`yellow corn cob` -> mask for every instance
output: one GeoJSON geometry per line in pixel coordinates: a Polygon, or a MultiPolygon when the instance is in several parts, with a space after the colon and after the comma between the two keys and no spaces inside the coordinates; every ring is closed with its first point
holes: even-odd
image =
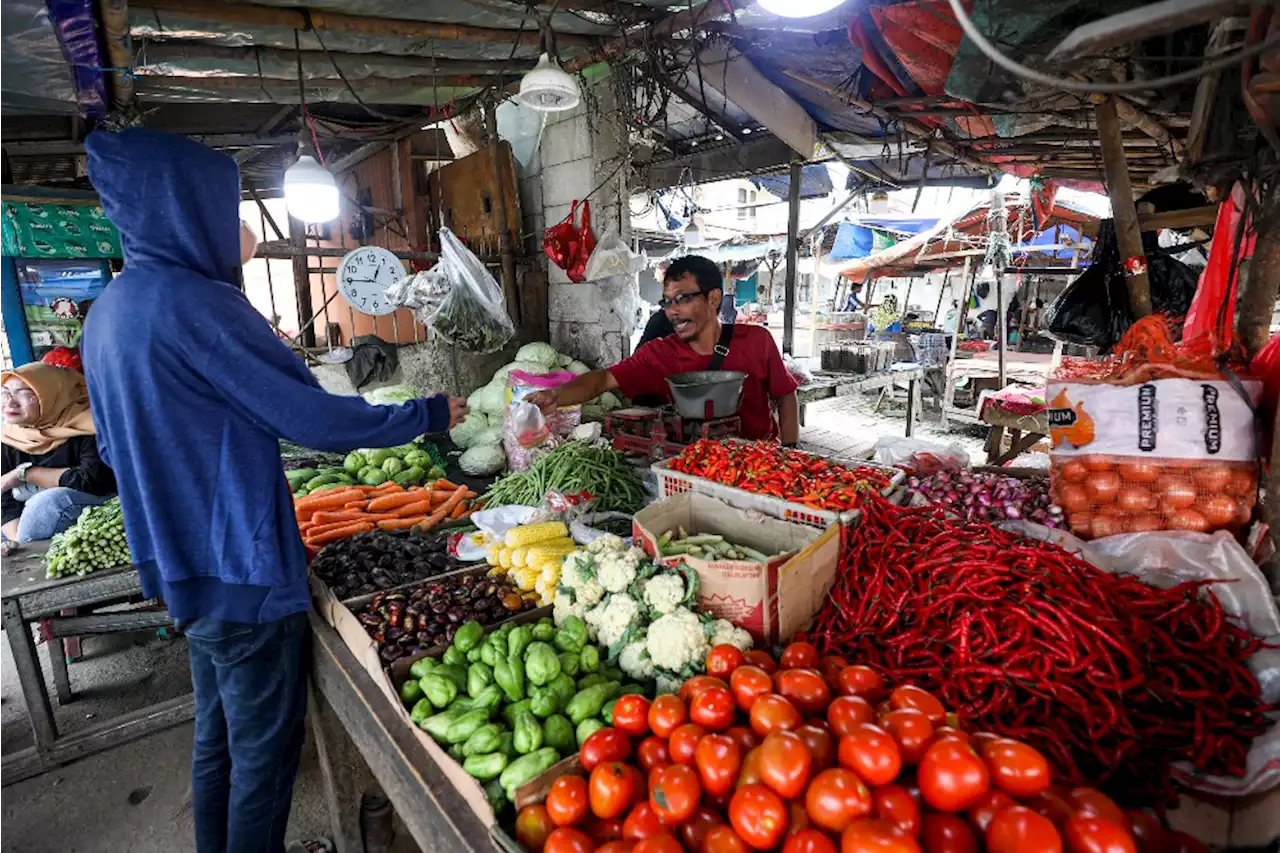
{"type": "Polygon", "coordinates": [[[504,577],[508,574],[508,570],[500,566],[495,566],[490,569],[488,575],[494,577],[504,577]]]}
{"type": "Polygon", "coordinates": [[[560,522],[546,522],[519,526],[508,531],[505,540],[505,544],[510,547],[526,546],[556,538],[567,537],[568,531],[565,525],[560,522]]]}
{"type": "Polygon", "coordinates": [[[562,570],[560,561],[548,561],[543,563],[539,569],[539,578],[550,583],[553,586],[558,585],[562,570]]]}
{"type": "Polygon", "coordinates": [[[511,573],[520,589],[524,591],[533,590],[537,580],[537,570],[526,567],[522,568],[513,569],[511,573]]]}
{"type": "Polygon", "coordinates": [[[499,554],[503,546],[499,544],[495,544],[488,547],[486,551],[486,562],[491,566],[500,566],[499,554]]]}
{"type": "Polygon", "coordinates": [[[499,563],[502,568],[507,569],[513,568],[511,560],[511,549],[504,546],[499,551],[499,563]]]}
{"type": "Polygon", "coordinates": [[[525,563],[539,565],[551,558],[563,558],[578,548],[575,544],[570,541],[560,545],[554,542],[542,543],[529,548],[525,556],[525,563]]]}
{"type": "Polygon", "coordinates": [[[530,548],[526,546],[522,547],[517,547],[512,550],[511,559],[513,567],[523,567],[526,563],[526,555],[530,548]]]}

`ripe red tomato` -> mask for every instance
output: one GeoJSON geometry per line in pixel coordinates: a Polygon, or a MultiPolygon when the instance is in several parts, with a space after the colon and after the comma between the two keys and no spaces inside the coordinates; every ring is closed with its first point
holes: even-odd
{"type": "Polygon", "coordinates": [[[1073,807],[1056,791],[1052,789],[1027,799],[1023,804],[1060,827],[1076,812],[1073,807]]]}
{"type": "Polygon", "coordinates": [[[843,832],[853,821],[871,814],[873,807],[872,796],[867,787],[853,771],[843,768],[834,768],[823,771],[815,777],[805,793],[805,806],[809,817],[816,826],[827,831],[837,833],[843,832]]]}
{"type": "Polygon", "coordinates": [[[1033,796],[1049,789],[1051,781],[1051,771],[1047,759],[1035,748],[1023,743],[1006,739],[1001,739],[986,744],[981,752],[991,770],[992,784],[1014,797],[1021,798],[1033,796]]]}
{"type": "Polygon", "coordinates": [[[575,828],[567,827],[558,827],[549,835],[543,848],[544,853],[590,853],[595,850],[595,844],[586,834],[575,828]]]}
{"type": "Polygon", "coordinates": [[[1039,853],[1062,853],[1062,838],[1050,820],[1022,806],[1012,806],[997,813],[988,826],[985,836],[988,853],[1025,853],[1030,850],[1039,853]]]}
{"type": "Polygon", "coordinates": [[[1129,829],[1129,822],[1123,811],[1108,797],[1097,789],[1081,787],[1070,790],[1065,797],[1068,804],[1073,808],[1076,815],[1087,816],[1096,816],[1110,821],[1127,830],[1129,829]]]}
{"type": "Polygon", "coordinates": [[[580,753],[580,761],[584,769],[589,772],[601,763],[625,761],[631,751],[630,741],[623,732],[611,727],[606,727],[593,732],[583,743],[580,753]]]}
{"type": "Polygon", "coordinates": [[[819,671],[822,675],[829,685],[836,685],[839,672],[849,665],[845,659],[841,657],[833,655],[825,655],[820,658],[818,666],[819,671]]]}
{"type": "Polygon", "coordinates": [[[655,735],[650,735],[642,740],[636,748],[637,760],[641,768],[647,772],[657,767],[668,765],[672,763],[669,752],[667,740],[655,735]]]}
{"type": "Polygon", "coordinates": [[[634,841],[649,837],[666,831],[657,814],[647,800],[635,805],[630,811],[622,825],[622,838],[634,841]]]}
{"type": "Polygon", "coordinates": [[[704,690],[713,687],[724,687],[728,686],[722,679],[708,675],[696,675],[686,680],[681,686],[677,694],[686,704],[691,703],[694,698],[704,690]]]}
{"type": "Polygon", "coordinates": [[[702,787],[697,773],[693,768],[676,764],[658,771],[657,782],[650,794],[649,803],[663,823],[669,826],[675,826],[691,818],[699,806],[702,794],[702,787]]]}
{"type": "Polygon", "coordinates": [[[952,740],[967,744],[972,745],[968,734],[950,726],[946,725],[936,726],[934,730],[933,741],[952,740]]]}
{"type": "Polygon", "coordinates": [[[707,732],[703,727],[690,723],[686,723],[677,727],[671,734],[667,744],[671,762],[677,764],[692,766],[695,762],[695,750],[697,743],[707,732]]]}
{"type": "Polygon", "coordinates": [[[735,725],[727,730],[724,734],[732,739],[737,743],[744,754],[755,747],[759,745],[762,739],[753,731],[748,727],[739,725],[735,725]]]}
{"type": "Polygon", "coordinates": [[[788,814],[788,826],[787,835],[789,836],[811,826],[812,822],[806,809],[803,798],[797,798],[787,802],[788,814]]]}
{"type": "Polygon", "coordinates": [[[750,784],[761,784],[760,769],[760,750],[758,746],[748,751],[743,757],[742,766],[738,779],[735,784],[735,788],[740,788],[750,784]]]}
{"type": "Polygon", "coordinates": [[[946,719],[946,711],[943,705],[936,697],[920,688],[908,684],[895,689],[890,696],[890,704],[895,710],[905,708],[914,708],[923,712],[932,724],[936,726],[944,724],[946,719]]]}
{"type": "Polygon", "coordinates": [[[861,723],[856,726],[850,734],[841,738],[838,745],[838,760],[841,765],[856,772],[869,785],[884,785],[894,781],[901,770],[902,762],[899,748],[891,736],[881,728],[869,723],[861,723]]]}
{"type": "Polygon", "coordinates": [[[992,789],[986,793],[972,806],[968,809],[967,814],[969,820],[979,833],[985,833],[992,819],[1000,811],[1017,804],[1015,800],[1003,791],[996,789],[992,789]]]}
{"type": "Polygon", "coordinates": [[[804,742],[812,757],[812,772],[816,773],[837,765],[835,739],[827,729],[810,721],[793,731],[804,742]]]}
{"type": "Polygon", "coordinates": [[[888,712],[880,721],[880,725],[892,736],[899,747],[904,764],[917,764],[923,756],[933,739],[934,727],[922,711],[915,708],[905,708],[888,712]]]}
{"type": "Polygon", "coordinates": [[[696,853],[702,849],[707,834],[713,827],[722,825],[724,821],[720,812],[704,806],[698,809],[690,819],[679,827],[679,837],[687,850],[696,853]]]}
{"type": "Polygon", "coordinates": [[[831,700],[831,691],[826,682],[817,671],[810,669],[790,669],[780,671],[776,677],[777,692],[790,701],[803,715],[810,716],[822,714],[831,700]]]}
{"type": "Polygon", "coordinates": [[[740,773],[742,764],[742,751],[736,742],[724,735],[706,735],[699,740],[695,750],[695,764],[704,790],[713,796],[721,796],[732,791],[740,773]]]}
{"type": "Polygon", "coordinates": [[[632,802],[638,786],[638,771],[619,762],[607,762],[597,765],[591,772],[589,782],[589,800],[592,812],[600,818],[614,818],[623,814],[632,802]]]}
{"type": "Polygon", "coordinates": [[[730,687],[739,709],[745,712],[749,712],[752,704],[759,697],[773,692],[773,684],[769,673],[758,667],[748,664],[736,668],[730,678],[730,687]]]}
{"type": "Polygon", "coordinates": [[[891,784],[878,787],[872,792],[873,813],[875,817],[897,826],[913,836],[918,836],[921,828],[921,814],[920,809],[913,796],[904,786],[897,784],[891,784]]]}
{"type": "Polygon", "coordinates": [[[837,853],[835,842],[828,836],[817,830],[806,828],[789,835],[782,849],[782,853],[837,853]]]}
{"type": "Polygon", "coordinates": [[[558,826],[570,826],[580,823],[587,814],[588,806],[588,786],[585,778],[574,775],[564,775],[554,781],[546,797],[545,806],[553,822],[558,826]]]}
{"type": "Polygon", "coordinates": [[[921,853],[921,849],[914,838],[898,827],[884,821],[872,818],[865,818],[855,821],[843,832],[841,840],[841,853],[921,853]]]}
{"type": "Polygon", "coordinates": [[[744,653],[744,659],[748,665],[756,666],[768,674],[775,672],[778,668],[777,664],[771,656],[766,652],[762,650],[752,650],[744,653]]]}
{"type": "Polygon", "coordinates": [[[842,737],[848,734],[857,723],[874,722],[875,714],[873,707],[862,697],[854,695],[836,697],[827,709],[826,718],[833,734],[838,737],[842,737]]]}
{"type": "Polygon", "coordinates": [[[790,799],[800,796],[809,780],[812,767],[812,757],[807,747],[797,734],[787,731],[775,731],[766,737],[760,747],[760,775],[763,782],[785,799],[790,799]]]}
{"type": "Polygon", "coordinates": [[[728,644],[722,644],[716,646],[709,651],[705,661],[705,668],[708,675],[725,679],[730,678],[733,671],[744,663],[745,659],[743,653],[737,648],[728,644]]]}
{"type": "Polygon", "coordinates": [[[634,846],[634,842],[626,840],[617,839],[608,841],[596,849],[595,853],[632,853],[634,846]]]}
{"type": "Polygon", "coordinates": [[[524,849],[530,853],[538,853],[542,851],[548,837],[557,827],[544,804],[530,804],[521,809],[515,823],[515,831],[516,837],[524,849]]]}
{"type": "Polygon", "coordinates": [[[930,853],[979,853],[978,841],[973,831],[965,821],[956,815],[944,813],[931,812],[923,816],[921,837],[924,849],[930,853]]]}
{"type": "Polygon", "coordinates": [[[622,839],[622,828],[623,822],[617,818],[609,819],[598,818],[593,816],[584,823],[581,828],[596,842],[601,842],[622,839]]]}
{"type": "Polygon", "coordinates": [[[994,733],[985,731],[968,734],[969,744],[981,754],[984,747],[988,744],[1002,738],[994,733]]]}
{"type": "MultiPolygon", "coordinates": [[[[689,718],[689,709],[685,707],[684,700],[669,693],[664,693],[650,702],[648,720],[650,730],[659,737],[669,738],[676,727],[684,724],[689,718]]],[[[613,711],[617,711],[616,705],[613,711]]]]}
{"type": "Polygon", "coordinates": [[[749,853],[750,849],[746,843],[730,825],[718,825],[710,829],[705,836],[701,853],[749,853]]]}
{"type": "Polygon", "coordinates": [[[636,843],[632,849],[632,853],[684,853],[682,846],[674,836],[666,832],[653,836],[636,843]]]}
{"type": "Polygon", "coordinates": [[[779,659],[779,665],[780,669],[806,668],[813,668],[817,666],[819,661],[819,654],[817,648],[808,642],[794,642],[786,647],[779,659]]]}
{"type": "Polygon", "coordinates": [[[874,702],[882,695],[884,688],[884,679],[879,673],[868,667],[861,665],[851,665],[841,670],[838,676],[836,687],[838,692],[842,695],[854,695],[861,696],[870,702],[874,702]]]}
{"type": "Polygon", "coordinates": [[[645,697],[635,694],[628,694],[619,698],[615,704],[613,714],[613,727],[618,729],[633,737],[641,737],[649,733],[648,717],[650,709],[650,703],[645,697]]]}
{"type": "Polygon", "coordinates": [[[690,706],[689,715],[692,722],[709,730],[718,732],[728,729],[734,722],[736,711],[736,705],[733,695],[727,688],[713,687],[704,691],[694,698],[690,706]]]}
{"type": "Polygon", "coordinates": [[[757,698],[750,708],[750,724],[754,732],[763,738],[775,730],[792,730],[802,723],[802,716],[790,701],[776,694],[767,694],[757,698]]]}
{"type": "Polygon", "coordinates": [[[990,774],[984,761],[966,744],[950,740],[933,743],[919,763],[917,774],[922,796],[930,806],[943,811],[962,811],[974,805],[990,788],[990,774]]]}
{"type": "Polygon", "coordinates": [[[1131,833],[1116,823],[1099,817],[1077,814],[1066,822],[1063,833],[1067,850],[1071,853],[1137,853],[1137,845],[1131,833]]]}
{"type": "Polygon", "coordinates": [[[785,835],[788,826],[787,809],[784,803],[772,790],[761,784],[751,784],[738,789],[731,801],[729,811],[730,822],[734,830],[747,845],[758,850],[767,850],[777,845],[785,835]]]}
{"type": "Polygon", "coordinates": [[[1130,823],[1132,833],[1141,853],[1165,853],[1169,848],[1169,832],[1155,815],[1145,810],[1129,809],[1125,813],[1130,823]]]}

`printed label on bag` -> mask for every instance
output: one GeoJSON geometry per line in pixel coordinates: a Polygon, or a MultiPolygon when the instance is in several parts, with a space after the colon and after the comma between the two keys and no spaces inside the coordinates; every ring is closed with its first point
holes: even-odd
{"type": "Polygon", "coordinates": [[[1253,462],[1257,452],[1253,410],[1260,396],[1262,384],[1253,380],[1241,384],[1250,398],[1249,402],[1228,382],[1174,378],[1130,386],[1050,382],[1047,389],[1049,404],[1047,415],[1053,456],[1096,454],[1124,456],[1148,456],[1153,458],[1253,462]]]}

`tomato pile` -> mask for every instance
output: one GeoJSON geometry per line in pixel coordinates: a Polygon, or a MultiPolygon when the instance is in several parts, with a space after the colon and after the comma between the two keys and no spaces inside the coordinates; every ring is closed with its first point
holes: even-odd
{"type": "Polygon", "coordinates": [[[1136,853],[1205,851],[1195,838],[1166,830],[1149,811],[1123,810],[1096,789],[1055,787],[1047,758],[1032,746],[985,732],[964,732],[936,697],[914,686],[889,687],[875,670],[831,656],[820,658],[816,647],[802,641],[787,647],[777,664],[766,654],[717,645],[706,658],[707,674],[689,678],[675,695],[622,697],[614,708],[613,726],[592,733],[581,746],[580,761],[588,776],[566,775],[554,780],[544,803],[525,805],[516,818],[516,837],[530,853],[744,853],[769,850],[791,853],[1136,853]]]}
{"type": "Polygon", "coordinates": [[[815,455],[785,448],[770,442],[747,443],[704,439],[693,443],[668,464],[672,470],[708,479],[729,486],[822,510],[840,512],[851,510],[859,506],[861,492],[882,490],[891,481],[882,470],[866,466],[851,467],[835,463],[815,455]]]}
{"type": "Polygon", "coordinates": [[[1057,547],[984,524],[955,522],[935,507],[903,509],[877,498],[867,503],[860,526],[846,530],[837,579],[806,638],[825,650],[871,666],[895,682],[911,682],[938,693],[965,724],[1028,742],[1049,755],[1062,779],[1103,785],[1143,803],[1176,799],[1174,762],[1187,761],[1201,772],[1243,776],[1250,742],[1270,726],[1258,683],[1245,662],[1264,642],[1228,619],[1206,582],[1186,581],[1161,590],[1130,576],[1107,573],[1057,547]]]}

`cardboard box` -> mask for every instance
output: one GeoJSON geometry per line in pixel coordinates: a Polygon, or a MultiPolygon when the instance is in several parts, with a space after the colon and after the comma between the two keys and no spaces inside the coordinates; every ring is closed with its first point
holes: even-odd
{"type": "Polygon", "coordinates": [[[701,585],[700,607],[749,631],[758,644],[768,646],[781,643],[810,624],[835,579],[840,547],[840,528],[835,526],[822,530],[735,508],[715,498],[687,491],[649,505],[634,516],[635,542],[657,561],[672,566],[681,559],[698,573],[701,585]],[[767,565],[745,561],[705,560],[694,557],[658,557],[657,540],[663,532],[683,526],[687,533],[719,534],[732,543],[740,544],[772,556],[767,565]]]}

